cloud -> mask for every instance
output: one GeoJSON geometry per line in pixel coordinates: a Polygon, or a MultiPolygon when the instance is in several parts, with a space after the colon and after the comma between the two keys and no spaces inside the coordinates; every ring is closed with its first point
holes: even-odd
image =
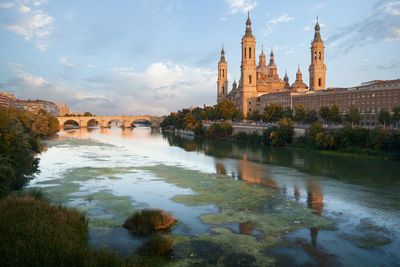
{"type": "Polygon", "coordinates": [[[253,9],[257,6],[257,1],[255,0],[225,0],[226,2],[229,6],[230,12],[231,14],[235,14],[239,12],[245,13],[252,10],[253,9]]]}
{"type": "Polygon", "coordinates": [[[311,10],[313,12],[315,12],[323,8],[328,4],[324,2],[322,3],[320,3],[314,6],[311,10]]]}
{"type": "Polygon", "coordinates": [[[307,26],[304,28],[304,32],[305,30],[306,32],[311,30],[311,26],[307,26]]]}
{"type": "Polygon", "coordinates": [[[396,41],[400,40],[400,1],[379,1],[362,19],[353,24],[338,30],[326,40],[327,45],[328,45],[335,49],[337,53],[345,54],[351,51],[355,48],[384,41],[396,41]]]}
{"type": "Polygon", "coordinates": [[[143,71],[139,72],[129,67],[116,67],[105,73],[82,80],[77,79],[78,86],[73,86],[60,82],[49,81],[20,64],[9,64],[10,69],[14,71],[16,76],[4,83],[0,83],[0,89],[6,91],[10,88],[14,89],[17,97],[50,100],[50,101],[67,103],[72,111],[90,111],[96,114],[115,114],[128,115],[150,114],[163,115],[189,106],[215,105],[216,91],[216,83],[217,72],[208,69],[192,67],[180,64],[157,62],[150,65],[143,71]]]}
{"type": "Polygon", "coordinates": [[[13,3],[4,3],[0,5],[0,8],[6,8],[11,10],[7,12],[7,16],[0,18],[0,27],[4,28],[9,31],[21,36],[28,41],[33,41],[39,49],[44,50],[49,46],[48,38],[52,30],[51,26],[54,21],[54,18],[50,16],[37,7],[47,1],[32,1],[24,0],[16,1],[13,3]]]}
{"type": "Polygon", "coordinates": [[[285,13],[278,17],[276,17],[274,18],[269,21],[266,28],[265,27],[264,32],[263,30],[265,36],[268,35],[273,32],[273,31],[278,24],[286,23],[295,19],[294,17],[288,17],[290,16],[286,13],[285,13]]]}
{"type": "Polygon", "coordinates": [[[59,63],[68,67],[75,67],[75,65],[67,61],[66,57],[62,57],[61,59],[60,57],[59,63]]]}
{"type": "Polygon", "coordinates": [[[396,69],[400,67],[400,60],[392,60],[389,64],[385,65],[378,65],[377,68],[380,69],[385,70],[392,69],[396,69]]]}

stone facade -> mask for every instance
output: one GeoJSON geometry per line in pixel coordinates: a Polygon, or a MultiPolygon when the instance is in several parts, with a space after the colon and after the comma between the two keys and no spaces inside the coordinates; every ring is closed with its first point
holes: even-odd
{"type": "MultiPolygon", "coordinates": [[[[246,30],[242,40],[242,47],[241,76],[238,86],[235,80],[231,90],[228,94],[227,67],[224,48],[221,52],[221,59],[218,64],[217,99],[218,103],[225,100],[229,100],[233,102],[243,114],[246,118],[248,112],[261,109],[260,100],[264,100],[268,102],[270,98],[274,98],[276,93],[287,93],[282,95],[286,97],[288,93],[303,93],[308,91],[308,87],[302,80],[302,75],[299,67],[296,77],[296,81],[290,86],[288,78],[286,74],[283,80],[279,77],[275,60],[274,52],[271,50],[269,62],[267,66],[265,55],[263,49],[259,57],[259,62],[257,66],[255,51],[256,49],[256,40],[252,33],[251,25],[251,21],[248,15],[246,23],[246,30]],[[275,94],[269,98],[268,94],[275,94]]],[[[324,63],[324,45],[320,35],[318,21],[315,27],[315,35],[311,47],[312,61],[309,69],[311,77],[318,82],[313,82],[312,90],[319,90],[325,88],[325,81],[326,67],[324,63]]]]}
{"type": "Polygon", "coordinates": [[[314,36],[311,45],[311,62],[309,68],[309,87],[302,81],[302,74],[299,66],[296,75],[296,80],[291,86],[286,72],[283,81],[278,75],[273,50],[271,50],[269,63],[267,66],[263,48],[260,56],[258,65],[256,65],[255,54],[256,40],[252,34],[250,17],[246,22],[246,32],[242,39],[242,53],[241,78],[238,86],[234,80],[231,92],[227,92],[227,81],[226,77],[227,67],[224,50],[221,51],[221,60],[218,66],[219,70],[223,70],[223,76],[218,76],[218,95],[217,102],[228,100],[232,101],[246,118],[247,113],[257,110],[262,113],[265,107],[272,103],[280,104],[284,107],[289,107],[293,109],[298,105],[303,105],[306,110],[318,110],[323,106],[338,105],[341,114],[347,113],[352,105],[356,106],[362,115],[364,125],[376,125],[378,111],[384,108],[390,112],[394,106],[400,106],[400,79],[383,81],[377,80],[363,83],[359,86],[348,88],[326,88],[326,72],[327,68],[324,62],[324,44],[320,32],[320,28],[317,17],[314,36]],[[220,90],[223,84],[225,90],[220,90]]]}
{"type": "Polygon", "coordinates": [[[57,105],[53,102],[44,100],[29,100],[31,99],[25,100],[19,100],[19,98],[16,102],[16,106],[18,109],[22,109],[36,114],[42,109],[46,111],[48,115],[58,116],[59,114],[59,109],[57,105]]]}
{"type": "Polygon", "coordinates": [[[292,95],[292,108],[298,105],[303,105],[306,110],[319,110],[323,106],[327,106],[329,107],[335,104],[338,106],[341,113],[347,113],[352,105],[356,106],[362,115],[363,123],[366,125],[375,125],[377,122],[377,113],[383,108],[389,111],[391,111],[393,107],[400,106],[400,79],[394,80],[382,81],[380,80],[364,83],[360,86],[348,88],[332,88],[311,93],[292,95]]]}
{"type": "Polygon", "coordinates": [[[16,100],[13,94],[6,93],[4,92],[0,92],[0,106],[2,106],[8,108],[15,108],[16,106],[16,100]]]}
{"type": "Polygon", "coordinates": [[[60,103],[56,103],[57,107],[58,105],[59,111],[59,116],[65,116],[65,115],[70,113],[69,109],[67,105],[67,104],[60,103]]]}

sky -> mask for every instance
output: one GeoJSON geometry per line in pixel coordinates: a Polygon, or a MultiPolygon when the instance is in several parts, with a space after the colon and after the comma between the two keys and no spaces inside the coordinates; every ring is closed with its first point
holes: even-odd
{"type": "Polygon", "coordinates": [[[348,87],[358,85],[362,82],[379,79],[400,79],[400,0],[394,0],[324,0],[283,0],[279,1],[261,0],[115,0],[111,1],[89,0],[0,0],[0,91],[12,93],[19,99],[43,99],[67,104],[73,112],[89,111],[98,115],[164,115],[182,108],[216,104],[217,84],[217,68],[222,44],[224,45],[228,67],[229,90],[234,79],[240,79],[241,39],[244,34],[248,10],[257,44],[258,55],[263,44],[266,55],[273,47],[279,76],[283,78],[286,68],[291,84],[295,79],[295,74],[300,63],[303,79],[308,84],[308,69],[310,62],[310,45],[313,38],[315,22],[318,15],[325,47],[325,56],[327,87],[348,87]]]}

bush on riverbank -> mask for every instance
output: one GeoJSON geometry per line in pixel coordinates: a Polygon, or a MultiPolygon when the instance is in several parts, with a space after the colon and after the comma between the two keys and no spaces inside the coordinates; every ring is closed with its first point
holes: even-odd
{"type": "Polygon", "coordinates": [[[211,125],[206,133],[206,136],[209,137],[213,138],[220,137],[230,137],[232,134],[233,130],[232,125],[227,121],[225,121],[221,123],[215,123],[211,125]]]}
{"type": "Polygon", "coordinates": [[[162,230],[166,230],[170,228],[177,220],[173,218],[171,213],[165,213],[164,211],[156,209],[145,209],[135,213],[131,217],[126,220],[123,226],[128,229],[134,234],[139,235],[143,235],[148,234],[155,231],[162,230]]]}
{"type": "Polygon", "coordinates": [[[69,265],[76,265],[81,261],[85,253],[85,249],[87,244],[87,223],[84,215],[74,210],[67,209],[59,206],[54,206],[36,196],[29,194],[24,195],[14,194],[5,197],[0,200],[0,243],[0,250],[2,257],[1,262],[6,266],[55,266],[61,263],[66,266],[69,265]]]}
{"type": "Polygon", "coordinates": [[[30,113],[15,109],[0,107],[0,192],[0,196],[4,196],[11,190],[18,190],[24,186],[32,177],[32,175],[38,171],[38,159],[34,156],[43,149],[41,143],[41,139],[52,135],[56,133],[58,129],[58,122],[55,117],[47,115],[44,111],[37,114],[30,113]]]}
{"type": "Polygon", "coordinates": [[[50,204],[46,201],[46,197],[39,191],[24,193],[16,192],[0,199],[0,245],[1,265],[4,266],[141,266],[142,260],[138,258],[126,258],[121,260],[118,254],[105,250],[91,250],[88,246],[88,230],[87,221],[84,214],[76,210],[50,204]]]}

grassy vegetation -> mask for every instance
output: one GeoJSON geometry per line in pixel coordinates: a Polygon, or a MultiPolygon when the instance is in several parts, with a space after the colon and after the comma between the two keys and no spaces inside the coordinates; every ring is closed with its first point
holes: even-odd
{"type": "Polygon", "coordinates": [[[0,199],[0,245],[1,265],[4,266],[132,266],[139,265],[137,258],[125,259],[121,260],[117,254],[104,250],[94,251],[88,248],[88,236],[87,221],[84,214],[78,211],[60,206],[53,205],[46,201],[44,195],[37,191],[25,193],[14,193],[0,199]]]}
{"type": "Polygon", "coordinates": [[[162,210],[154,209],[146,209],[139,211],[126,220],[123,226],[128,229],[134,234],[140,235],[147,234],[155,231],[162,230],[166,230],[170,228],[177,220],[171,216],[173,214],[163,212],[162,210]]]}

